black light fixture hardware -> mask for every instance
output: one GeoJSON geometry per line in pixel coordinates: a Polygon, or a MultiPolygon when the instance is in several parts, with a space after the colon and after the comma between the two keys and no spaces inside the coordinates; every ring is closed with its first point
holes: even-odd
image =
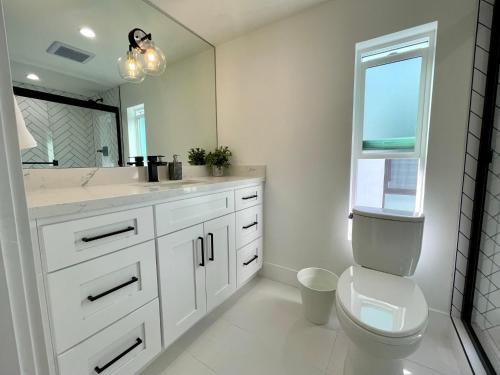
{"type": "Polygon", "coordinates": [[[133,28],[128,34],[128,40],[129,44],[128,49],[124,56],[118,58],[118,67],[120,76],[125,80],[132,82],[139,83],[145,79],[145,75],[151,75],[156,76],[160,75],[165,71],[166,65],[166,59],[161,49],[156,46],[152,39],[152,34],[145,31],[139,28],[133,28]]]}
{"type": "Polygon", "coordinates": [[[151,33],[147,33],[143,30],[139,28],[135,28],[130,31],[128,35],[129,45],[129,51],[132,51],[132,49],[140,50],[143,55],[146,51],[146,49],[142,47],[143,43],[147,40],[152,41],[152,35],[151,33]]]}

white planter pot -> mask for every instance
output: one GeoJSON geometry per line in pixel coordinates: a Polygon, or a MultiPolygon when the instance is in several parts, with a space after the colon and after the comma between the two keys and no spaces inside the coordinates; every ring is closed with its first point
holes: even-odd
{"type": "Polygon", "coordinates": [[[212,169],[212,175],[215,177],[220,177],[224,175],[224,169],[223,167],[213,166],[212,169]]]}

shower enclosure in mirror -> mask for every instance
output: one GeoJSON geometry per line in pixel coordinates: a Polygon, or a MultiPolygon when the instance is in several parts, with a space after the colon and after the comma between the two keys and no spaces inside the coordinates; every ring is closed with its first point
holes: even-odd
{"type": "Polygon", "coordinates": [[[500,39],[500,7],[481,0],[478,24],[474,75],[471,104],[471,122],[469,126],[462,209],[458,258],[453,303],[456,308],[461,309],[461,319],[488,374],[500,373],[500,122],[499,89],[500,39]],[[486,21],[484,15],[486,11],[493,17],[486,21]],[[488,35],[487,43],[480,35],[488,35]],[[479,84],[480,79],[484,84],[479,84]]]}
{"type": "Polygon", "coordinates": [[[181,161],[187,161],[187,152],[191,147],[213,148],[217,146],[215,94],[215,52],[214,47],[158,9],[151,2],[140,0],[46,0],[42,1],[20,0],[5,0],[6,25],[14,92],[28,129],[38,143],[37,147],[22,151],[23,167],[28,168],[115,167],[124,166],[135,156],[164,155],[169,159],[174,154],[180,155],[181,161]],[[151,34],[153,40],[166,56],[166,71],[160,75],[147,75],[142,83],[134,83],[121,79],[116,61],[129,49],[128,32],[138,27],[151,34]]]}

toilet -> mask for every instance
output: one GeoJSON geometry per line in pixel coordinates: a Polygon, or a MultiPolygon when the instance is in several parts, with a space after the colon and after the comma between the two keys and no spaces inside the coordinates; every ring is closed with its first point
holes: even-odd
{"type": "Polygon", "coordinates": [[[344,365],[344,375],[405,375],[402,359],[416,351],[423,337],[428,322],[428,305],[420,288],[415,282],[406,277],[414,274],[420,255],[424,221],[424,216],[392,210],[360,207],[353,209],[352,221],[352,248],[356,265],[350,267],[343,272],[338,281],[336,296],[337,313],[340,324],[351,342],[344,365]]]}

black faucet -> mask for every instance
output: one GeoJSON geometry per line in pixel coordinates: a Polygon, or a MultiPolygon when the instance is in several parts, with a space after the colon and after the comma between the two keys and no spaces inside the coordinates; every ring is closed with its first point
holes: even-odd
{"type": "Polygon", "coordinates": [[[127,165],[134,165],[137,167],[143,167],[144,165],[144,157],[142,156],[137,156],[133,157],[129,157],[130,159],[134,159],[134,161],[132,162],[127,162],[127,165]]]}
{"type": "Polygon", "coordinates": [[[148,170],[148,181],[151,182],[159,182],[158,173],[158,166],[164,166],[168,164],[160,159],[164,157],[165,156],[159,155],[154,155],[152,156],[147,156],[147,160],[148,162],[147,166],[148,170]]]}

